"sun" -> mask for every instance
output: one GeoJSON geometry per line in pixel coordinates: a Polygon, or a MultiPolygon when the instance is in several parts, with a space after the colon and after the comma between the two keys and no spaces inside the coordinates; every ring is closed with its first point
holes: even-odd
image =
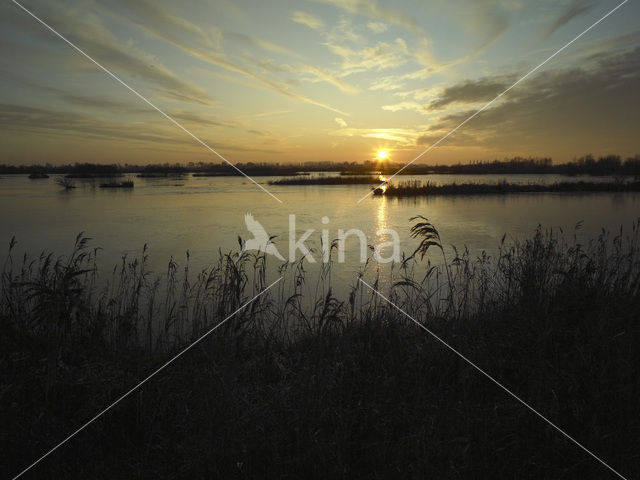
{"type": "Polygon", "coordinates": [[[377,152],[377,156],[379,160],[384,160],[388,158],[388,154],[387,150],[383,149],[381,149],[377,152]]]}

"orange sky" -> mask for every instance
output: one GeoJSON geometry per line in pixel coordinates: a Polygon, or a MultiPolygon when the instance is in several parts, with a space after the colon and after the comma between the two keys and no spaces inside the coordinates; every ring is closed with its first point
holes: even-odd
{"type": "MultiPolygon", "coordinates": [[[[26,7],[231,162],[362,161],[372,159],[380,148],[387,149],[393,162],[409,161],[614,7],[613,2],[482,0],[375,2],[340,0],[257,2],[238,1],[190,2],[178,9],[170,2],[119,0],[105,4],[72,0],[54,4],[42,1],[25,2],[26,7]]],[[[64,163],[80,161],[111,163],[220,162],[217,157],[17,7],[6,1],[0,6],[2,22],[0,67],[2,139],[0,163],[64,163]]],[[[445,163],[512,156],[551,156],[559,162],[589,153],[638,154],[640,32],[634,19],[640,15],[640,7],[631,1],[421,159],[419,163],[445,163]]]]}

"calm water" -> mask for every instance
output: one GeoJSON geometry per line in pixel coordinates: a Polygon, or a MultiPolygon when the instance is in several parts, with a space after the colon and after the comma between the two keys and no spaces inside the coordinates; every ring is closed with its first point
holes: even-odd
{"type": "MultiPolygon", "coordinates": [[[[531,235],[539,223],[546,228],[561,228],[572,233],[576,223],[582,221],[584,226],[578,233],[582,239],[593,237],[603,228],[617,230],[623,225],[627,230],[640,214],[640,194],[528,194],[500,196],[397,199],[370,197],[360,203],[355,203],[368,191],[365,185],[341,186],[268,186],[284,203],[280,204],[243,178],[229,177],[194,178],[189,175],[182,178],[142,179],[134,178],[135,188],[131,190],[100,189],[91,181],[75,181],[79,188],[66,192],[55,185],[53,177],[45,180],[30,180],[23,176],[0,176],[0,241],[5,249],[14,234],[18,242],[18,251],[35,255],[44,250],[62,254],[69,252],[76,234],[82,231],[94,239],[92,245],[103,247],[101,265],[112,267],[123,255],[138,256],[144,244],[149,244],[151,268],[159,273],[164,272],[170,256],[182,263],[188,249],[192,268],[199,269],[215,261],[219,251],[238,250],[238,234],[246,239],[251,237],[244,224],[244,216],[248,211],[262,224],[270,235],[278,235],[276,245],[285,257],[288,253],[289,214],[295,214],[298,237],[305,229],[315,229],[306,245],[320,248],[321,229],[328,227],[331,239],[336,238],[338,229],[356,228],[366,232],[370,245],[389,240],[375,236],[380,228],[393,228],[400,234],[402,249],[410,254],[418,242],[409,238],[410,217],[420,214],[428,218],[439,230],[444,243],[469,248],[475,255],[484,250],[494,254],[504,233],[508,239],[523,238],[531,235]],[[320,222],[323,216],[329,217],[328,226],[320,222]]],[[[533,182],[575,181],[580,178],[529,175],[463,176],[430,175],[418,177],[436,182],[490,181],[533,182]]],[[[333,276],[339,288],[349,284],[360,267],[357,240],[352,237],[347,243],[346,263],[334,269],[333,276]]],[[[258,177],[257,181],[266,183],[270,178],[258,177]]]]}

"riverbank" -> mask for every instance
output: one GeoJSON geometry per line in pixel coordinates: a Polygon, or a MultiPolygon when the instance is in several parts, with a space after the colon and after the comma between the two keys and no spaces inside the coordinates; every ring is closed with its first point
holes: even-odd
{"type": "Polygon", "coordinates": [[[459,183],[437,184],[427,181],[415,181],[398,182],[398,184],[388,183],[375,191],[373,195],[383,195],[393,197],[408,197],[454,195],[501,195],[521,193],[570,193],[603,192],[640,192],[640,181],[590,182],[581,181],[571,182],[558,182],[550,184],[523,184],[503,182],[493,183],[459,183]]]}
{"type": "Polygon", "coordinates": [[[268,182],[269,185],[285,185],[287,186],[296,185],[359,185],[363,184],[368,185],[379,183],[378,176],[371,176],[366,175],[362,176],[333,176],[311,177],[307,177],[285,178],[268,182]]]}
{"type": "Polygon", "coordinates": [[[367,175],[373,173],[388,175],[461,174],[461,175],[526,174],[584,175],[621,175],[636,176],[640,175],[640,156],[629,157],[625,159],[618,155],[612,154],[595,157],[588,155],[563,163],[554,163],[550,157],[515,157],[506,159],[487,161],[476,161],[447,165],[395,162],[389,161],[341,162],[321,161],[290,163],[235,163],[235,168],[226,162],[212,163],[201,162],[184,164],[174,163],[138,165],[126,164],[103,164],[81,163],[62,165],[41,164],[25,165],[14,165],[0,164],[0,174],[68,174],[78,178],[89,178],[138,173],[146,175],[155,175],[197,173],[204,176],[241,176],[245,174],[252,176],[280,176],[314,172],[331,172],[352,175],[367,175]]]}

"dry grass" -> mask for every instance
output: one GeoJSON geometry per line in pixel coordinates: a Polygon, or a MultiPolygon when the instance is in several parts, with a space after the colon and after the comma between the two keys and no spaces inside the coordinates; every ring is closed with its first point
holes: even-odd
{"type": "Polygon", "coordinates": [[[561,182],[549,184],[516,184],[505,181],[494,183],[462,183],[436,184],[429,181],[412,180],[414,181],[404,181],[397,184],[388,184],[387,190],[375,193],[396,197],[433,196],[452,195],[500,195],[520,193],[572,193],[595,192],[640,192],[640,181],[588,182],[561,182]]]}
{"type": "MultiPolygon", "coordinates": [[[[609,472],[438,344],[387,303],[358,282],[347,292],[333,293],[329,263],[315,279],[308,278],[303,262],[279,267],[284,279],[203,342],[34,469],[31,478],[228,478],[393,478],[607,478],[609,472]],[[302,298],[303,286],[315,281],[316,298],[302,298]]],[[[577,438],[630,479],[639,475],[640,419],[636,403],[640,393],[640,244],[637,224],[628,235],[602,235],[585,246],[560,233],[539,230],[530,240],[501,247],[499,256],[474,258],[465,250],[445,259],[437,229],[422,217],[411,231],[422,243],[415,253],[394,268],[388,297],[577,438]]],[[[213,267],[195,273],[171,260],[162,280],[148,271],[146,247],[138,259],[126,259],[107,276],[96,269],[96,253],[80,235],[70,256],[8,257],[2,272],[0,307],[1,348],[0,385],[2,473],[11,477],[192,340],[268,285],[265,257],[222,254],[213,267]]],[[[362,273],[375,276],[375,265],[369,264],[362,273]]]]}
{"type": "Polygon", "coordinates": [[[370,185],[379,183],[378,176],[364,175],[356,176],[338,176],[316,177],[310,177],[302,178],[298,177],[292,178],[284,178],[279,180],[269,181],[269,185],[350,185],[363,184],[370,185]]]}

